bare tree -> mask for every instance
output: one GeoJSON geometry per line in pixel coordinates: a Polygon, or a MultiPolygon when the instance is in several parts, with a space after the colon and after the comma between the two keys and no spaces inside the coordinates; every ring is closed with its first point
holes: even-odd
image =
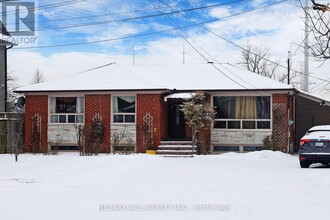
{"type": "Polygon", "coordinates": [[[309,42],[308,46],[310,50],[310,54],[318,61],[324,61],[330,58],[330,7],[327,5],[317,3],[313,0],[312,1],[312,8],[305,7],[301,4],[307,18],[306,22],[309,30],[309,35],[312,35],[313,37],[309,42]]]}
{"type": "Polygon", "coordinates": [[[17,82],[17,78],[14,76],[13,75],[11,71],[8,73],[7,80],[8,91],[7,96],[7,111],[10,112],[16,111],[16,107],[15,104],[18,97],[18,95],[13,91],[18,87],[17,82]]]}
{"type": "Polygon", "coordinates": [[[272,62],[269,60],[270,52],[269,48],[260,46],[255,46],[249,45],[246,47],[248,48],[241,51],[241,60],[239,64],[243,65],[248,70],[255,73],[274,79],[279,77],[278,72],[279,62],[272,62]]]}
{"type": "Polygon", "coordinates": [[[39,71],[39,70],[38,68],[33,76],[31,83],[32,84],[36,84],[41,83],[45,81],[44,75],[39,71]]]}

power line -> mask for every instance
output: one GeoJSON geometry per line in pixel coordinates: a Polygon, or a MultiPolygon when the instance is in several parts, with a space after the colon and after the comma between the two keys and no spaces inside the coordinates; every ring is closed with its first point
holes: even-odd
{"type": "MultiPolygon", "coordinates": [[[[289,59],[291,59],[296,53],[301,46],[302,48],[302,46],[306,41],[306,39],[307,41],[310,34],[312,31],[310,30],[303,40],[302,42],[292,54],[289,59]]],[[[316,21],[315,25],[316,25],[322,20],[317,20],[319,21],[316,21]]]]}
{"type": "MultiPolygon", "coordinates": [[[[177,29],[176,32],[192,47],[202,58],[206,60],[208,64],[212,65],[217,71],[221,73],[227,78],[236,84],[246,89],[248,89],[248,88],[235,80],[217,67],[214,63],[209,61],[198,49],[194,47],[182,33],[177,29]]],[[[214,60],[217,60],[213,57],[205,50],[195,41],[186,33],[185,33],[192,41],[208,55],[214,60]]],[[[232,74],[244,82],[254,87],[254,86],[250,84],[233,73],[231,72],[232,74]]],[[[158,1],[167,6],[173,10],[175,10],[174,9],[166,4],[159,0],[158,1]]],[[[170,21],[166,18],[166,19],[171,26],[173,26],[170,21]]]]}
{"type": "MultiPolygon", "coordinates": [[[[183,37],[186,42],[188,42],[191,47],[200,55],[207,61],[207,63],[211,64],[214,68],[225,76],[232,81],[240,86],[241,86],[246,89],[250,89],[233,79],[221,70],[216,66],[215,66],[213,62],[211,62],[194,47],[179,31],[178,29],[177,31],[181,37],[183,37]]],[[[185,33],[200,49],[215,61],[219,64],[226,70],[239,79],[245,83],[255,88],[257,88],[235,74],[231,71],[229,70],[223,65],[219,62],[209,53],[203,48],[192,38],[186,33],[185,33]]],[[[173,10],[175,10],[174,8],[165,3],[160,0],[157,0],[161,3],[165,5],[173,10]]]]}
{"type": "Polygon", "coordinates": [[[84,71],[78,72],[77,74],[88,72],[92,71],[93,70],[99,69],[112,65],[117,63],[115,62],[110,62],[112,63],[107,63],[107,64],[95,67],[84,71]]]}
{"type": "MultiPolygon", "coordinates": [[[[220,38],[229,43],[235,46],[252,54],[258,56],[267,61],[274,64],[286,69],[287,69],[287,67],[281,64],[271,60],[267,58],[262,57],[259,55],[250,51],[247,49],[225,38],[211,30],[205,27],[201,24],[196,23],[192,21],[190,22],[192,22],[199,26],[205,30],[220,38]]],[[[279,4],[288,1],[286,0],[282,0],[284,1],[280,1],[273,4],[270,4],[264,7],[268,7],[271,6],[275,4],[279,4]]],[[[289,69],[292,71],[297,73],[306,75],[306,74],[300,71],[292,69],[289,69]]],[[[325,80],[321,78],[309,75],[310,77],[321,80],[325,80]]]]}
{"type": "MultiPolygon", "coordinates": [[[[59,19],[49,19],[45,21],[40,21],[37,23],[45,23],[61,21],[66,21],[71,20],[69,21],[76,20],[82,19],[80,20],[94,18],[111,16],[118,15],[128,14],[137,13],[144,13],[150,11],[155,11],[159,9],[163,9],[168,7],[160,7],[156,9],[154,8],[148,8],[141,10],[136,10],[120,12],[103,14],[99,15],[81,16],[75,17],[71,17],[59,19]]],[[[196,1],[190,1],[190,3],[193,3],[200,2],[200,0],[196,1]]],[[[231,2],[226,2],[221,4],[224,4],[222,5],[228,4],[231,2]]],[[[179,4],[174,4],[171,6],[175,6],[179,4]]],[[[243,0],[241,1],[245,1],[247,0],[243,0]]],[[[28,22],[26,23],[30,23],[32,22],[28,22]]],[[[12,0],[14,1],[16,0],[12,0]]],[[[13,22],[12,24],[14,24],[13,22]]],[[[1,0],[0,1],[1,3],[1,0]]]]}
{"type": "MultiPolygon", "coordinates": [[[[45,45],[40,46],[22,47],[15,47],[12,49],[37,49],[52,48],[61,47],[74,46],[91,44],[107,42],[114,41],[123,40],[132,38],[136,38],[145,36],[163,33],[169,32],[173,31],[177,29],[181,29],[193,27],[209,23],[218,21],[223,20],[237,16],[248,13],[268,7],[273,5],[280,4],[278,3],[273,3],[268,5],[252,9],[222,17],[208,20],[201,22],[196,22],[192,24],[183,26],[179,26],[178,28],[171,28],[163,30],[151,32],[140,34],[133,35],[122,37],[114,38],[110,38],[102,40],[98,40],[85,42],[69,43],[65,44],[45,45]]],[[[289,0],[285,0],[282,2],[287,1],[289,0]]]]}
{"type": "MultiPolygon", "coordinates": [[[[163,12],[163,13],[147,15],[121,19],[115,20],[108,20],[89,22],[81,24],[75,24],[64,26],[42,26],[37,28],[36,31],[52,30],[63,29],[67,29],[81,27],[91,26],[104,24],[113,23],[117,23],[144,19],[157,17],[165,15],[171,15],[176,14],[182,12],[188,12],[205,9],[212,8],[225,5],[237,3],[241,2],[246,0],[237,0],[229,2],[221,3],[197,7],[193,8],[185,9],[175,12],[163,12]]],[[[104,15],[98,15],[96,16],[89,16],[92,17],[99,17],[104,15]]],[[[139,11],[141,12],[145,12],[144,9],[143,11],[139,11]]],[[[85,17],[88,18],[90,17],[85,17]]]]}
{"type": "MultiPolygon", "coordinates": [[[[262,57],[259,55],[250,51],[249,51],[245,48],[227,39],[216,33],[205,27],[199,23],[192,21],[184,15],[183,16],[185,17],[190,21],[194,23],[202,28],[207,31],[211,33],[229,43],[239,48],[257,56],[262,58],[263,59],[269,62],[279,66],[283,68],[287,69],[287,67],[281,64],[266,58],[262,57]]],[[[288,0],[285,0],[264,6],[265,7],[269,7],[273,5],[283,3],[287,1],[288,0]]],[[[315,78],[315,79],[327,81],[330,83],[330,80],[326,80],[321,78],[309,75],[311,78],[315,78]]],[[[297,73],[306,75],[307,74],[300,72],[302,71],[293,70],[295,69],[291,69],[289,70],[297,73]]],[[[166,5],[166,3],[164,3],[160,0],[157,0],[160,2],[166,5]]],[[[171,6],[172,10],[174,10],[176,9],[173,9],[171,6]]]]}
{"type": "Polygon", "coordinates": [[[65,26],[46,26],[40,27],[36,30],[38,31],[43,30],[49,30],[64,29],[89,26],[104,24],[111,23],[116,23],[130,21],[157,17],[167,15],[172,15],[183,12],[188,12],[205,9],[212,8],[224,5],[242,2],[246,0],[237,0],[235,1],[225,3],[221,3],[210,5],[192,8],[180,10],[178,11],[166,12],[155,14],[140,16],[116,20],[108,20],[91,22],[82,24],[78,24],[65,26]]]}
{"type": "MultiPolygon", "coordinates": [[[[52,8],[59,7],[67,5],[74,4],[86,1],[88,0],[70,0],[68,1],[67,1],[56,3],[45,5],[40,6],[36,7],[28,7],[22,10],[21,8],[20,10],[30,11],[34,11],[47,9],[52,8]]],[[[17,12],[15,11],[5,11],[7,12],[2,12],[2,14],[14,14],[17,12]]]]}

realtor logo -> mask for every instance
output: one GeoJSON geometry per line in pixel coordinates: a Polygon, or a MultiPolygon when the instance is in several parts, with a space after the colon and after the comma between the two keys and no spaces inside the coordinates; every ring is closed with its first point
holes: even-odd
{"type": "Polygon", "coordinates": [[[3,2],[2,5],[2,22],[11,36],[34,36],[35,32],[35,3],[33,2],[3,2]]]}

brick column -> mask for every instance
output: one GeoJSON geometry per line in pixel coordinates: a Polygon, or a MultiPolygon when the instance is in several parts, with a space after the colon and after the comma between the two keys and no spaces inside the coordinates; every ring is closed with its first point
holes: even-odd
{"type": "Polygon", "coordinates": [[[46,95],[26,95],[25,116],[25,137],[24,150],[27,152],[31,152],[32,126],[32,119],[35,114],[39,114],[41,118],[41,151],[45,154],[48,150],[48,139],[47,135],[48,115],[48,96],[46,95]]]}
{"type": "Polygon", "coordinates": [[[144,115],[148,112],[153,116],[153,121],[154,133],[153,135],[154,141],[152,149],[156,149],[160,144],[161,136],[161,134],[164,135],[164,131],[162,131],[162,128],[164,128],[164,122],[162,112],[162,106],[164,106],[161,94],[137,94],[137,114],[136,118],[137,128],[137,152],[140,153],[146,152],[143,146],[143,132],[141,131],[141,127],[142,127],[144,123],[143,119],[144,115]]]}
{"type": "Polygon", "coordinates": [[[273,110],[273,136],[274,150],[279,150],[285,152],[287,148],[288,142],[288,111],[288,94],[273,94],[273,104],[272,102],[273,110]]]}
{"type": "MultiPolygon", "coordinates": [[[[211,152],[211,130],[209,129],[203,129],[200,133],[200,140],[204,142],[205,146],[205,152],[199,152],[202,153],[206,153],[211,152]]],[[[207,94],[206,97],[206,104],[211,104],[211,95],[207,94]]]]}
{"type": "Polygon", "coordinates": [[[102,120],[104,127],[104,136],[102,153],[110,153],[110,125],[111,121],[110,119],[111,115],[110,110],[111,112],[111,96],[109,95],[85,95],[85,125],[90,126],[88,127],[92,126],[92,120],[95,115],[99,113],[102,118],[102,120]]]}

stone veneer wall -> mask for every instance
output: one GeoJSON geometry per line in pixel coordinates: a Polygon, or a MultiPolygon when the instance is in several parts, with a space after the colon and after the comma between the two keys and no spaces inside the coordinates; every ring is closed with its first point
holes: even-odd
{"type": "MultiPolygon", "coordinates": [[[[135,151],[136,151],[137,133],[136,125],[134,124],[129,124],[125,125],[119,124],[111,124],[110,129],[110,134],[106,134],[109,135],[111,135],[117,133],[117,134],[121,134],[123,133],[128,134],[131,139],[132,137],[132,140],[135,146],[135,151]]],[[[127,144],[128,142],[127,138],[123,138],[120,143],[123,144],[127,144]]],[[[111,152],[113,152],[113,150],[111,147],[111,152]]]]}
{"type": "Polygon", "coordinates": [[[63,145],[77,145],[77,136],[76,129],[73,125],[69,124],[68,125],[62,124],[49,124],[48,127],[48,141],[49,145],[53,145],[58,141],[60,141],[60,144],[63,145]]]}

